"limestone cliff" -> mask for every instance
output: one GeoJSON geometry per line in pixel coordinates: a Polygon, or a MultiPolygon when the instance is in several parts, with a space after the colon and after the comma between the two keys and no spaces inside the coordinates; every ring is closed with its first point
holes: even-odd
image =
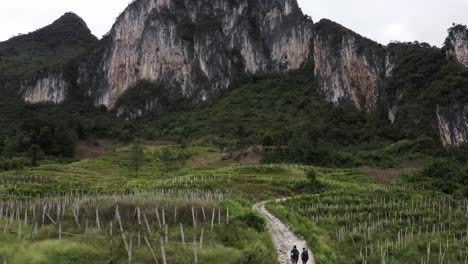
{"type": "Polygon", "coordinates": [[[443,111],[437,106],[437,112],[438,124],[439,132],[442,143],[446,146],[460,146],[464,144],[468,143],[468,104],[464,108],[458,111],[443,111]]]}
{"type": "Polygon", "coordinates": [[[329,20],[325,19],[314,25],[313,48],[313,52],[315,75],[320,82],[321,88],[327,100],[337,104],[350,103],[358,109],[365,111],[375,111],[380,93],[381,84],[386,75],[391,73],[391,69],[393,66],[393,59],[387,57],[386,52],[384,47],[349,30],[329,20]]]}
{"type": "Polygon", "coordinates": [[[445,48],[447,51],[447,56],[455,58],[466,67],[468,67],[468,30],[466,26],[462,25],[457,25],[449,29],[449,35],[445,43],[445,48]]]}
{"type": "Polygon", "coordinates": [[[312,21],[305,18],[295,0],[271,0],[265,1],[243,0],[136,0],[124,11],[108,34],[80,69],[79,85],[88,89],[88,94],[95,98],[95,102],[113,108],[119,96],[140,79],[152,80],[176,89],[174,93],[196,101],[201,101],[219,93],[233,82],[249,74],[274,71],[278,72],[297,69],[309,58],[312,21]]]}
{"type": "Polygon", "coordinates": [[[18,36],[0,43],[0,97],[7,93],[13,93],[22,97],[27,101],[33,103],[48,101],[58,103],[63,102],[69,93],[70,85],[76,83],[77,69],[81,58],[98,42],[83,20],[74,13],[66,13],[51,24],[28,34],[18,36]],[[8,83],[3,89],[1,83],[8,83]]]}
{"type": "Polygon", "coordinates": [[[71,87],[70,82],[67,80],[62,72],[54,72],[56,73],[51,73],[46,76],[35,79],[34,80],[24,81],[21,83],[20,94],[26,102],[33,103],[49,102],[58,103],[62,103],[66,98],[69,92],[69,88],[71,87]]]}

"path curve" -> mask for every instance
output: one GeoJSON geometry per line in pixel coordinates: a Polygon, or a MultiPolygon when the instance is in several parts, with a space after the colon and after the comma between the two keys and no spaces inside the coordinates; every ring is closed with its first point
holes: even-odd
{"type": "MultiPolygon", "coordinates": [[[[310,261],[306,264],[315,264],[314,258],[310,248],[309,248],[304,240],[300,239],[295,235],[291,231],[287,226],[274,216],[265,208],[265,204],[270,201],[264,201],[253,206],[253,209],[259,213],[266,218],[269,231],[271,232],[272,238],[278,254],[280,264],[291,264],[290,256],[290,252],[295,244],[301,253],[303,247],[309,250],[310,261]]],[[[285,200],[281,199],[277,201],[285,200]]]]}

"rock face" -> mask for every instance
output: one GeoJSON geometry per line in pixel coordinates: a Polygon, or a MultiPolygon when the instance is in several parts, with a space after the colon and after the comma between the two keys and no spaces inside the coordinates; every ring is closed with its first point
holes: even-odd
{"type": "Polygon", "coordinates": [[[447,112],[441,111],[439,107],[437,109],[438,124],[439,132],[442,143],[446,146],[460,146],[464,144],[468,143],[468,104],[462,110],[456,111],[451,111],[447,112]]]}
{"type": "Polygon", "coordinates": [[[372,111],[376,108],[382,83],[387,74],[390,74],[394,63],[392,59],[386,55],[386,51],[384,47],[349,30],[331,21],[325,19],[314,25],[313,52],[315,75],[320,82],[322,91],[327,100],[336,104],[350,103],[358,109],[365,111],[372,111]]]}
{"type": "Polygon", "coordinates": [[[76,84],[77,73],[79,62],[98,41],[91,33],[85,22],[74,13],[66,13],[51,24],[28,34],[15,37],[0,43],[0,96],[4,96],[4,92],[13,93],[15,97],[19,95],[27,102],[35,103],[47,101],[57,103],[63,102],[69,94],[72,84],[76,84]],[[6,88],[2,88],[2,83],[7,83],[6,88]]]}
{"type": "Polygon", "coordinates": [[[305,18],[295,0],[175,0],[137,0],[128,7],[118,19],[110,32],[80,68],[79,84],[88,89],[88,94],[94,97],[97,104],[114,107],[117,98],[139,79],[152,80],[174,88],[183,97],[201,101],[219,93],[234,81],[249,74],[274,71],[278,72],[297,69],[309,58],[312,21],[305,18]]]}
{"type": "Polygon", "coordinates": [[[460,25],[452,27],[449,31],[449,37],[446,39],[445,46],[448,55],[456,59],[462,64],[466,67],[468,67],[468,30],[466,26],[460,25]]]}
{"type": "Polygon", "coordinates": [[[65,78],[62,72],[55,72],[57,73],[52,73],[44,77],[39,78],[35,80],[25,81],[22,82],[20,90],[20,94],[26,102],[33,103],[49,102],[58,103],[62,103],[66,98],[70,88],[70,84],[65,78]]]}

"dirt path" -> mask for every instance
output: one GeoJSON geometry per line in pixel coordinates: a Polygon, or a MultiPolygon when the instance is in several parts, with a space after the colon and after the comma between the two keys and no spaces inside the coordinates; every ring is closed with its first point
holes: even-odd
{"type": "MultiPolygon", "coordinates": [[[[253,209],[258,212],[266,218],[268,227],[272,235],[273,240],[279,257],[279,264],[291,264],[290,256],[290,252],[295,244],[301,253],[303,247],[309,250],[310,261],[306,264],[315,264],[312,253],[308,246],[306,242],[300,239],[292,233],[288,227],[277,218],[267,211],[265,207],[266,202],[262,202],[254,205],[253,209]]],[[[298,263],[302,263],[301,261],[298,263]]]]}

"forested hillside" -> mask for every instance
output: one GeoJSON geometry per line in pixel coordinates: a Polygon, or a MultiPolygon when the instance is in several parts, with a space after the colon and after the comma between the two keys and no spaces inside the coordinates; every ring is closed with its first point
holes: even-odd
{"type": "Polygon", "coordinates": [[[31,78],[36,75],[40,75],[59,67],[64,67],[73,64],[76,66],[80,59],[93,45],[97,43],[97,38],[93,36],[82,19],[72,13],[67,13],[50,25],[31,33],[14,37],[4,42],[0,42],[0,84],[3,84],[31,78]]]}

